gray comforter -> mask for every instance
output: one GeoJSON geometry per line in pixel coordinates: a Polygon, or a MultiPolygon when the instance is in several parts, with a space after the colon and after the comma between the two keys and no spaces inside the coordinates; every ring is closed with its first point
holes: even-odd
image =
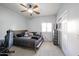
{"type": "Polygon", "coordinates": [[[18,37],[14,39],[14,45],[17,45],[25,47],[36,47],[42,40],[43,42],[43,38],[41,37],[38,39],[33,39],[30,37],[18,37]]]}

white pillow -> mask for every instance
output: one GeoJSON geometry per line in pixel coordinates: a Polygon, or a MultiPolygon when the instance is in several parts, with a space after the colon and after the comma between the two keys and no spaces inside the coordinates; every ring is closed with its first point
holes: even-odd
{"type": "Polygon", "coordinates": [[[33,36],[33,33],[29,32],[29,35],[32,36],[33,36]]]}
{"type": "Polygon", "coordinates": [[[25,31],[25,35],[23,36],[29,36],[27,31],[26,33],[25,31]]]}

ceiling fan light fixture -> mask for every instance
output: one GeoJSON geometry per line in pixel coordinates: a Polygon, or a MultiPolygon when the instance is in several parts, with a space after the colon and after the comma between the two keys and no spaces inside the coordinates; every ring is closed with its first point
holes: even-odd
{"type": "Polygon", "coordinates": [[[29,14],[30,13],[33,13],[33,10],[32,9],[28,9],[29,14]]]}

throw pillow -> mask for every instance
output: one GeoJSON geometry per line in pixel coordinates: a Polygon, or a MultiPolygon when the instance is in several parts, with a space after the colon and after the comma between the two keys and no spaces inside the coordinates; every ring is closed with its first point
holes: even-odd
{"type": "Polygon", "coordinates": [[[25,37],[29,36],[27,31],[26,33],[25,31],[25,35],[23,36],[27,36],[25,37]]]}

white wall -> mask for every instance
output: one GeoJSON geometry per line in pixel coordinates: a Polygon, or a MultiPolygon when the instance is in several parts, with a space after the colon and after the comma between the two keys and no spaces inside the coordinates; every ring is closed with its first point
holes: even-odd
{"type": "MultiPolygon", "coordinates": [[[[47,22],[53,23],[52,24],[52,29],[54,27],[55,21],[55,16],[42,16],[40,17],[36,17],[30,20],[29,25],[29,30],[32,31],[36,31],[34,32],[38,31],[36,32],[42,32],[42,25],[41,27],[42,23],[47,22]]],[[[43,33],[45,38],[45,41],[51,41],[52,39],[52,34],[53,32],[49,33],[43,33]]]]}
{"type": "Polygon", "coordinates": [[[14,30],[23,29],[27,29],[27,19],[26,19],[20,15],[12,11],[7,8],[5,8],[1,6],[0,7],[0,39],[4,39],[4,37],[6,33],[6,31],[10,29],[14,30]]]}
{"type": "Polygon", "coordinates": [[[60,38],[60,44],[63,51],[65,55],[79,55],[79,4],[64,4],[61,8],[58,14],[58,17],[62,15],[65,11],[69,11],[62,17],[62,19],[64,21],[60,22],[61,23],[61,27],[59,31],[61,33],[60,38]]]}

